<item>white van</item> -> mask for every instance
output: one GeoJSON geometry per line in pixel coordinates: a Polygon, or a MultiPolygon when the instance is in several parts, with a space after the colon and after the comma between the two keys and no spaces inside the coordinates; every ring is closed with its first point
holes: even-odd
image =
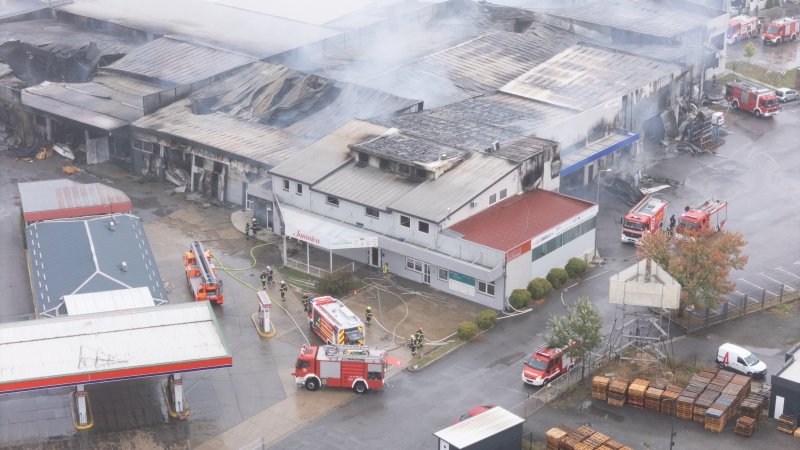
{"type": "Polygon", "coordinates": [[[719,368],[726,368],[756,378],[764,377],[767,371],[767,367],[765,363],[760,361],[753,353],[739,346],[729,343],[725,343],[719,347],[718,353],[716,359],[719,368]]]}

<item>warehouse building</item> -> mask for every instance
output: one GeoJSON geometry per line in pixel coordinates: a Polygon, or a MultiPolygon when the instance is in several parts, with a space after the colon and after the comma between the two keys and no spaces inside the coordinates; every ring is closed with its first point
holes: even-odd
{"type": "Polygon", "coordinates": [[[769,415],[776,419],[783,415],[791,416],[797,418],[800,414],[800,343],[790,349],[785,355],[785,361],[783,367],[775,374],[771,376],[770,407],[769,415]]]}
{"type": "Polygon", "coordinates": [[[123,192],[100,183],[80,184],[67,179],[52,180],[18,183],[23,217],[27,225],[37,221],[72,218],[120,213],[127,214],[132,213],[132,206],[130,198],[123,192]]]}

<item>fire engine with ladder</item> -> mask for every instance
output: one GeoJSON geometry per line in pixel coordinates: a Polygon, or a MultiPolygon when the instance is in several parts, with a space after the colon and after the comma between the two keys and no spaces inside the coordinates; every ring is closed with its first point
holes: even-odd
{"type": "Polygon", "coordinates": [[[201,241],[194,241],[191,245],[189,250],[184,254],[184,262],[187,280],[193,294],[195,301],[212,301],[218,305],[222,305],[224,301],[222,286],[222,280],[218,279],[216,275],[216,268],[212,260],[212,255],[204,246],[201,241]]]}
{"type": "Polygon", "coordinates": [[[780,110],[779,99],[772,90],[747,83],[738,80],[727,82],[725,92],[725,99],[730,103],[732,108],[749,112],[753,114],[757,117],[770,117],[778,114],[780,110]]]}
{"type": "Polygon", "coordinates": [[[317,390],[320,386],[343,387],[350,388],[359,394],[363,394],[369,389],[379,389],[383,387],[385,375],[387,368],[387,356],[384,350],[358,346],[324,345],[326,346],[303,346],[300,351],[293,374],[298,386],[304,386],[311,391],[317,390]]]}
{"type": "Polygon", "coordinates": [[[695,205],[686,207],[685,211],[681,216],[677,223],[676,232],[678,236],[685,237],[690,234],[694,234],[707,229],[711,229],[717,232],[721,231],[725,224],[727,219],[727,201],[713,200],[710,196],[695,205]]]}
{"type": "Polygon", "coordinates": [[[651,196],[647,195],[636,205],[628,212],[622,222],[622,226],[621,242],[628,243],[639,244],[645,233],[654,233],[662,226],[666,212],[668,202],[651,196]]]}
{"type": "Polygon", "coordinates": [[[349,309],[340,301],[329,296],[323,296],[309,300],[310,308],[308,314],[309,327],[327,344],[342,345],[365,345],[364,323],[349,309]]]}

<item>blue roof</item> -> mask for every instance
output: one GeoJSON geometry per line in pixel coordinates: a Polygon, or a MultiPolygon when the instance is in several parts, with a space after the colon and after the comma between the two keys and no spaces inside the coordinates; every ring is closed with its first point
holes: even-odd
{"type": "Polygon", "coordinates": [[[147,287],[154,298],[166,300],[166,296],[159,273],[140,219],[132,215],[118,214],[83,220],[58,220],[38,222],[26,227],[26,238],[29,255],[29,265],[35,302],[38,316],[47,315],[55,316],[57,308],[61,314],[66,313],[61,301],[64,295],[87,293],[130,288],[147,287]],[[114,224],[113,231],[110,223],[113,218],[114,224]],[[123,271],[123,261],[126,267],[123,271]]]}

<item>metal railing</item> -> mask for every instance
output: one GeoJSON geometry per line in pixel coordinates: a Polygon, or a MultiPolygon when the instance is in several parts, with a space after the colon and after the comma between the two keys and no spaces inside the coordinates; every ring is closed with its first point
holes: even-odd
{"type": "Polygon", "coordinates": [[[341,271],[346,271],[351,273],[355,273],[355,262],[348,263],[332,271],[328,270],[305,263],[287,257],[285,264],[286,266],[301,272],[303,272],[318,278],[322,278],[327,275],[341,271]]]}

